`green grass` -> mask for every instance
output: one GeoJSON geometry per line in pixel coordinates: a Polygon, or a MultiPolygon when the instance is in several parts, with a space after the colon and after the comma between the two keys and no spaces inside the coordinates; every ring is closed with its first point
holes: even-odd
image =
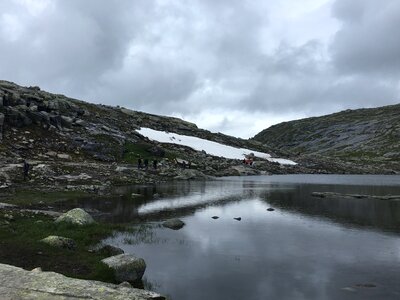
{"type": "Polygon", "coordinates": [[[71,277],[110,282],[114,282],[114,272],[105,265],[101,263],[101,259],[106,258],[102,254],[89,252],[89,248],[97,243],[102,239],[113,234],[116,231],[125,231],[124,225],[100,224],[102,223],[84,226],[79,226],[68,224],[56,224],[51,217],[39,216],[20,215],[19,213],[13,213],[15,220],[6,225],[2,222],[3,216],[4,212],[0,216],[0,232],[0,262],[15,265],[29,270],[39,266],[45,271],[54,271],[71,277]],[[74,239],[77,245],[76,250],[61,249],[51,247],[39,241],[50,235],[57,235],[74,239]]]}
{"type": "Polygon", "coordinates": [[[38,191],[24,190],[20,190],[15,193],[1,200],[1,202],[4,202],[12,204],[24,206],[29,205],[36,205],[42,202],[49,204],[56,202],[59,202],[76,199],[81,197],[88,196],[88,193],[80,191],[62,191],[52,192],[38,191]]]}
{"type": "Polygon", "coordinates": [[[155,146],[153,145],[145,142],[131,143],[127,142],[124,147],[124,151],[123,160],[128,163],[137,164],[139,158],[145,159],[149,159],[149,163],[151,163],[151,161],[155,159],[159,160],[164,157],[171,159],[176,157],[177,156],[173,153],[168,151],[166,151],[164,156],[157,156],[150,152],[150,149],[155,146]]]}

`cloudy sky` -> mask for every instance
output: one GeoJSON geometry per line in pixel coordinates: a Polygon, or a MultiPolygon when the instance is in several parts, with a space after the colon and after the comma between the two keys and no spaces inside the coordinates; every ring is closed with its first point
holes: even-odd
{"type": "Polygon", "coordinates": [[[97,103],[116,105],[152,113],[177,116],[196,123],[201,127],[241,137],[249,137],[277,122],[330,113],[349,108],[370,107],[399,103],[400,85],[400,39],[398,33],[400,26],[400,1],[392,0],[212,0],[0,0],[0,79],[13,81],[22,85],[39,85],[42,89],[97,103]]]}

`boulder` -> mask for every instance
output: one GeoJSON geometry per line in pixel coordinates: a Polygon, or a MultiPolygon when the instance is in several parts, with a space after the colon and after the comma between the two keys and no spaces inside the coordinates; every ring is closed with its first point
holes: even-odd
{"type": "Polygon", "coordinates": [[[64,248],[72,250],[76,248],[76,244],[74,240],[69,238],[58,236],[49,236],[45,238],[40,241],[53,247],[62,248],[64,248]]]}
{"type": "Polygon", "coordinates": [[[78,225],[87,225],[95,223],[95,222],[91,215],[89,214],[84,210],[80,208],[76,208],[71,210],[57,218],[55,222],[57,223],[64,222],[73,224],[78,225]]]}
{"type": "Polygon", "coordinates": [[[0,299],[19,299],[23,300],[34,299],[68,300],[89,299],[116,300],[161,300],[165,298],[160,295],[153,292],[122,286],[101,282],[70,278],[54,272],[34,272],[25,270],[21,268],[3,264],[0,264],[0,299]]]}
{"type": "Polygon", "coordinates": [[[72,157],[68,154],[60,153],[61,154],[57,154],[57,158],[66,160],[70,160],[71,158],[72,157]]]}
{"type": "Polygon", "coordinates": [[[61,116],[61,124],[63,127],[67,127],[70,128],[72,126],[73,120],[71,117],[65,116],[61,116]]]}
{"type": "Polygon", "coordinates": [[[121,255],[112,256],[102,260],[102,262],[115,271],[115,279],[119,282],[125,282],[123,281],[133,282],[141,279],[144,273],[146,268],[146,264],[144,260],[133,255],[129,254],[119,254],[121,255]]]}
{"type": "Polygon", "coordinates": [[[102,255],[109,256],[114,256],[119,255],[125,253],[123,252],[125,251],[120,248],[110,245],[103,245],[105,246],[98,247],[98,248],[93,250],[94,252],[104,254],[102,255]]]}
{"type": "Polygon", "coordinates": [[[178,230],[182,228],[185,224],[184,222],[178,219],[171,219],[162,223],[163,226],[167,228],[173,229],[174,230],[178,230]]]}

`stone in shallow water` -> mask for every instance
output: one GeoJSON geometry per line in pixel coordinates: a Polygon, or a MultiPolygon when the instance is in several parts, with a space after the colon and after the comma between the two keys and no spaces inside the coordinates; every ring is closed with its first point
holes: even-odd
{"type": "Polygon", "coordinates": [[[185,224],[184,222],[178,219],[172,219],[165,221],[162,225],[167,228],[169,228],[175,230],[181,229],[185,224]]]}
{"type": "Polygon", "coordinates": [[[71,210],[57,218],[56,223],[63,222],[69,223],[77,225],[87,225],[95,223],[95,222],[91,215],[90,215],[84,210],[80,208],[76,208],[71,210]]]}
{"type": "Polygon", "coordinates": [[[69,238],[58,236],[49,236],[45,238],[40,241],[54,247],[70,249],[72,250],[76,248],[76,244],[74,240],[69,238]]]}
{"type": "Polygon", "coordinates": [[[113,256],[103,259],[102,262],[115,271],[115,279],[119,282],[125,282],[123,281],[133,282],[141,279],[144,273],[146,268],[146,264],[144,260],[133,255],[129,254],[121,254],[119,255],[113,256]]]}

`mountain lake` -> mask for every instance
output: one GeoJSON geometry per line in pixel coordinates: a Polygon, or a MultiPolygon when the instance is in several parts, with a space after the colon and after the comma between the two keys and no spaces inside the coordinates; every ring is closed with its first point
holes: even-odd
{"type": "Polygon", "coordinates": [[[145,259],[147,267],[142,283],[144,287],[160,293],[173,300],[270,299],[400,299],[400,201],[390,200],[335,197],[312,197],[312,192],[331,192],[345,194],[380,195],[400,195],[400,176],[350,175],[278,175],[270,176],[228,177],[213,181],[190,181],[116,188],[118,196],[105,202],[88,198],[68,205],[99,211],[103,220],[111,222],[134,222],[137,229],[132,233],[119,233],[103,241],[145,259]],[[179,230],[164,228],[161,222],[171,218],[178,218],[185,222],[185,226],[179,230]],[[141,195],[132,199],[132,193],[141,195]]]}

